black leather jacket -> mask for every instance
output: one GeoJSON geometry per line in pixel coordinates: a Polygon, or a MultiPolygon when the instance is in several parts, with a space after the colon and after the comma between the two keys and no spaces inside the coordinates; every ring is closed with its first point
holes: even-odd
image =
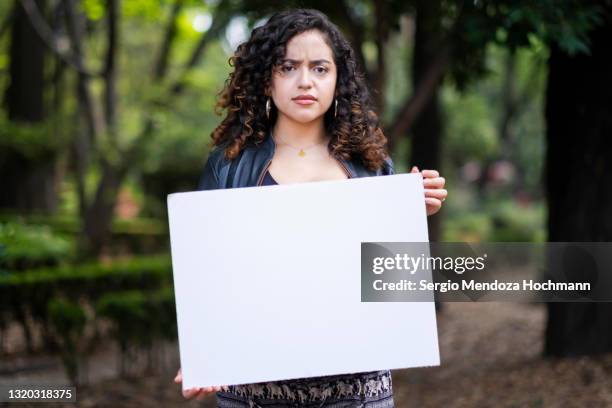
{"type": "MultiPolygon", "coordinates": [[[[222,148],[218,146],[212,149],[207,160],[198,186],[198,190],[204,190],[260,186],[274,154],[276,144],[269,131],[267,136],[259,146],[252,146],[244,148],[234,160],[229,160],[224,157],[222,148]]],[[[337,159],[349,178],[389,175],[394,174],[393,163],[389,156],[385,161],[381,169],[375,171],[367,170],[360,161],[352,160],[337,159]]]]}

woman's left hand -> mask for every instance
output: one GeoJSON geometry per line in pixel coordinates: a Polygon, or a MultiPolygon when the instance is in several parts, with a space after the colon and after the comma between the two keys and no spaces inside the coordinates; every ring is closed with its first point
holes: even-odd
{"type": "MultiPolygon", "coordinates": [[[[447,198],[447,190],[443,188],[445,183],[445,179],[439,176],[438,170],[422,170],[423,181],[425,193],[426,211],[428,216],[436,213],[441,209],[442,203],[447,198]]],[[[411,173],[419,173],[418,167],[413,166],[411,173]]]]}

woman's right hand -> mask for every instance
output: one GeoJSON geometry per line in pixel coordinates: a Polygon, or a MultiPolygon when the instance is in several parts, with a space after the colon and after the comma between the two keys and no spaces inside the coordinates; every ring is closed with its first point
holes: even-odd
{"type": "MultiPolygon", "coordinates": [[[[209,394],[222,390],[227,390],[227,386],[209,386],[211,387],[194,388],[183,390],[183,396],[188,399],[194,398],[194,397],[198,400],[202,399],[209,394]]],[[[180,384],[182,383],[182,375],[180,367],[173,382],[180,384]]]]}

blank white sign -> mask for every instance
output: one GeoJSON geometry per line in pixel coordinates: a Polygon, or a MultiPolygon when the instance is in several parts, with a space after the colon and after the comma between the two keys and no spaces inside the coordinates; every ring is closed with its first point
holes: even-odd
{"type": "Polygon", "coordinates": [[[361,242],[428,242],[428,237],[422,176],[417,173],[353,179],[179,193],[168,195],[169,222],[183,388],[238,384],[421,366],[439,365],[439,352],[434,302],[361,302],[361,242]]]}

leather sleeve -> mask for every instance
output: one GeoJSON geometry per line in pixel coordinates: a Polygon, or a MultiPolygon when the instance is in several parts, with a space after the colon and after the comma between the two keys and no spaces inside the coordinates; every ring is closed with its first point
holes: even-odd
{"type": "Polygon", "coordinates": [[[395,174],[394,169],[394,165],[393,161],[389,155],[385,160],[384,164],[383,165],[383,174],[386,175],[391,175],[395,174]]]}
{"type": "Polygon", "coordinates": [[[205,164],[204,169],[199,182],[198,186],[198,190],[210,190],[219,188],[219,179],[213,165],[213,155],[209,154],[208,158],[205,164]]]}

